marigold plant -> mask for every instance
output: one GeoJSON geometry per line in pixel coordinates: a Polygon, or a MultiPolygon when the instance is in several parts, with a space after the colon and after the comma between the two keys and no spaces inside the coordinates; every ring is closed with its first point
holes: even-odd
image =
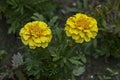
{"type": "Polygon", "coordinates": [[[21,37],[21,41],[22,39],[23,44],[28,45],[30,45],[28,46],[32,49],[35,49],[36,47],[40,47],[44,48],[48,46],[48,44],[51,40],[52,38],[52,34],[50,29],[46,23],[41,21],[32,21],[34,22],[29,22],[22,28],[21,29],[19,34],[21,37]]]}
{"type": "Polygon", "coordinates": [[[87,42],[91,40],[91,38],[95,38],[97,34],[98,31],[97,22],[95,19],[84,14],[78,13],[77,14],[73,16],[68,18],[66,22],[65,29],[66,34],[68,37],[72,37],[72,39],[74,39],[76,43],[83,43],[85,40],[87,42]]]}

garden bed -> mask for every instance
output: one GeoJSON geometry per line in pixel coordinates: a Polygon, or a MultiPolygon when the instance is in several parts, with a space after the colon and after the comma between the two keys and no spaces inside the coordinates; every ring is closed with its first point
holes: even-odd
{"type": "MultiPolygon", "coordinates": [[[[85,64],[85,72],[84,72],[79,76],[76,77],[77,80],[120,80],[120,57],[115,58],[117,57],[115,56],[114,58],[114,55],[108,52],[110,54],[102,54],[105,52],[103,51],[104,52],[100,54],[96,57],[95,55],[88,54],[86,53],[85,57],[86,55],[87,62],[85,64]]],[[[18,32],[17,32],[14,34],[8,34],[8,31],[10,26],[7,22],[6,24],[6,19],[4,13],[2,13],[2,19],[0,21],[0,49],[2,54],[3,52],[2,59],[0,56],[0,80],[18,80],[18,78],[21,79],[14,73],[16,70],[17,69],[13,69],[12,66],[12,60],[13,55],[19,53],[17,52],[25,52],[24,50],[18,34],[18,32]],[[1,78],[4,77],[4,79],[1,78]],[[22,50],[23,48],[23,51],[22,50]]],[[[79,10],[77,4],[78,3],[74,0],[69,0],[63,1],[65,0],[60,0],[58,4],[63,4],[62,5],[62,7],[60,6],[57,11],[54,11],[60,16],[65,18],[63,18],[58,21],[61,21],[60,25],[63,27],[64,27],[65,22],[68,17],[69,16],[74,14],[75,12],[76,14],[76,10],[79,10]]],[[[27,80],[31,80],[35,77],[33,75],[29,76],[27,75],[26,70],[26,66],[22,65],[22,69],[20,65],[20,69],[22,72],[22,76],[26,77],[22,79],[27,80]]],[[[101,37],[102,36],[106,37],[107,36],[112,33],[110,31],[109,33],[110,28],[107,28],[108,30],[108,32],[106,31],[105,33],[104,31],[106,28],[106,26],[103,31],[104,32],[100,31],[100,32],[98,35],[98,41],[100,41],[102,42],[101,37]],[[100,33],[102,34],[101,36],[100,33]]],[[[100,7],[100,3],[102,3],[98,1],[94,1],[94,0],[90,2],[89,0],[88,0],[89,2],[88,4],[95,4],[94,7],[95,8],[100,7]]],[[[119,31],[118,29],[118,32],[111,35],[117,36],[117,39],[114,40],[114,39],[109,43],[114,44],[115,42],[116,40],[119,41],[119,35],[118,37],[119,31]]],[[[114,54],[120,55],[119,48],[119,47],[116,43],[115,45],[117,45],[115,48],[113,45],[112,49],[115,50],[119,50],[114,54]]],[[[111,24],[110,25],[111,18],[107,23],[103,23],[102,27],[103,26],[107,25],[110,26],[111,24]],[[106,24],[108,23],[110,24],[106,24]]],[[[112,47],[105,46],[107,48],[104,50],[109,49],[112,47]]],[[[85,9],[87,7],[83,5],[82,5],[85,9]]],[[[99,46],[99,42],[98,42],[97,46],[99,46]]],[[[93,49],[91,52],[95,52],[93,49]]],[[[116,24],[117,22],[118,19],[116,19],[116,24]]],[[[84,0],[81,2],[84,3],[84,0]]],[[[94,15],[94,13],[90,14],[93,15],[94,15]]],[[[89,8],[92,6],[88,6],[89,8]]],[[[101,25],[99,24],[97,25],[99,25],[98,27],[101,25]]],[[[106,39],[107,42],[107,38],[103,38],[106,39]]],[[[85,13],[84,10],[83,13],[85,13]]],[[[102,16],[100,15],[99,15],[100,17],[102,16]]],[[[103,49],[100,47],[99,47],[99,48],[103,49]]],[[[90,12],[85,12],[88,13],[90,12]]],[[[97,17],[99,18],[98,15],[97,17]]],[[[103,0],[102,2],[104,2],[103,0]]],[[[115,14],[114,16],[116,16],[115,14]]],[[[111,23],[113,23],[112,21],[111,23]]],[[[115,52],[114,50],[113,52],[115,52]]],[[[95,16],[96,18],[96,15],[95,16]]]]}

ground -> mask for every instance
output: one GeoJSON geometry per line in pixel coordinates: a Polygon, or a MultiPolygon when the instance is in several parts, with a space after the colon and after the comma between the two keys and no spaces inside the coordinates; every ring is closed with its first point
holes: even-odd
{"type": "MultiPolygon", "coordinates": [[[[108,70],[105,69],[109,68],[115,71],[116,72],[120,72],[120,59],[116,59],[111,57],[107,59],[103,58],[105,57],[100,57],[96,59],[90,56],[87,56],[86,70],[81,76],[77,77],[77,80],[99,80],[98,77],[99,76],[105,76],[112,77],[112,79],[110,80],[120,80],[120,75],[116,74],[114,76],[112,72],[111,74],[108,70]]],[[[0,50],[5,50],[7,54],[6,53],[3,57],[5,58],[1,61],[0,62],[0,66],[4,67],[6,66],[10,66],[11,62],[10,60],[11,60],[12,55],[17,53],[20,50],[16,49],[18,48],[16,47],[20,45],[20,41],[18,37],[13,34],[7,34],[8,26],[10,26],[6,24],[5,19],[1,19],[3,20],[0,20],[0,50]]],[[[64,3],[64,6],[70,6],[72,5],[74,0],[60,0],[60,3],[64,3]]],[[[65,12],[62,9],[63,13],[65,12]]],[[[106,79],[101,79],[104,80],[108,80],[106,79]]]]}

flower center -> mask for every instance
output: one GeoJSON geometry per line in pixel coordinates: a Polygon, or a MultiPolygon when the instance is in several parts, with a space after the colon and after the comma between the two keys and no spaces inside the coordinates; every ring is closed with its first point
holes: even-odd
{"type": "Polygon", "coordinates": [[[43,30],[40,29],[39,26],[31,26],[30,29],[31,36],[40,37],[43,30]]]}
{"type": "Polygon", "coordinates": [[[75,24],[77,27],[82,28],[86,30],[86,29],[90,29],[89,28],[90,21],[89,23],[88,19],[79,19],[81,20],[77,20],[75,24]]]}

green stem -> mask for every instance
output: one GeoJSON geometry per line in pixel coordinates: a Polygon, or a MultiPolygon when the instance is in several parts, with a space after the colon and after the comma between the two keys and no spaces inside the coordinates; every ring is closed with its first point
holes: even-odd
{"type": "Polygon", "coordinates": [[[15,73],[18,78],[18,80],[27,80],[25,76],[24,75],[21,70],[16,70],[15,73]]]}
{"type": "Polygon", "coordinates": [[[87,10],[88,6],[88,0],[83,0],[83,5],[85,10],[87,10]]]}

